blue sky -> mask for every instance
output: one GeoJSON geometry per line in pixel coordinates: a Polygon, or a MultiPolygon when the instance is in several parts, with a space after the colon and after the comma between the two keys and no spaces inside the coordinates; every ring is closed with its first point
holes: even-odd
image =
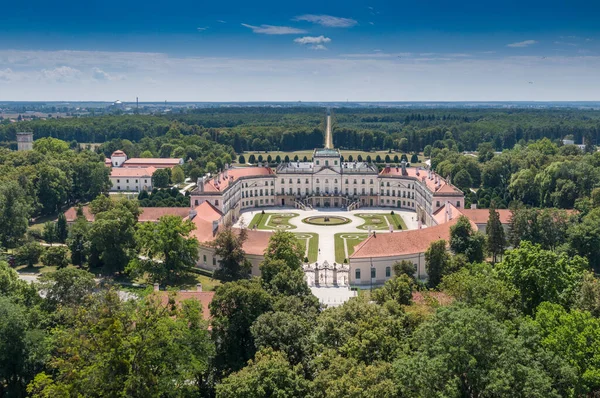
{"type": "Polygon", "coordinates": [[[4,4],[0,19],[0,100],[132,100],[208,101],[316,101],[339,100],[363,101],[494,100],[600,100],[600,1],[507,1],[494,3],[479,1],[255,1],[228,1],[214,2],[192,1],[43,1],[31,0],[24,4],[15,1],[4,4]]]}

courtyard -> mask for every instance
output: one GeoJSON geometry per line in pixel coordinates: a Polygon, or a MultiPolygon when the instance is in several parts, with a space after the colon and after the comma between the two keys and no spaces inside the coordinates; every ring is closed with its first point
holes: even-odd
{"type": "Polygon", "coordinates": [[[260,208],[243,212],[234,226],[239,227],[243,225],[250,229],[273,231],[283,230],[295,233],[305,249],[305,255],[311,263],[324,261],[340,263],[348,259],[354,251],[355,246],[368,237],[369,231],[375,231],[379,233],[389,233],[397,231],[416,229],[418,225],[415,213],[411,211],[385,208],[364,208],[351,211],[347,211],[336,209],[326,209],[306,210],[286,208],[260,208]]]}

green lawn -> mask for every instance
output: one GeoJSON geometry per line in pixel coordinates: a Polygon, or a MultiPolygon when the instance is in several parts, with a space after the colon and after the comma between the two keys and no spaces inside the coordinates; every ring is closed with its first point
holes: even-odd
{"type": "Polygon", "coordinates": [[[365,222],[357,228],[368,230],[370,225],[372,230],[388,230],[389,228],[388,223],[394,227],[394,230],[406,230],[407,228],[401,216],[397,214],[385,213],[367,213],[363,214],[355,214],[359,217],[365,221],[365,222]],[[397,228],[399,224],[402,228],[397,228]]]}
{"type": "Polygon", "coordinates": [[[318,242],[319,236],[315,233],[295,233],[296,236],[300,238],[299,241],[306,252],[306,239],[301,239],[309,235],[311,236],[309,241],[308,256],[309,262],[316,262],[318,255],[318,242]]]}
{"type": "Polygon", "coordinates": [[[259,230],[275,230],[279,229],[284,230],[294,229],[297,227],[289,223],[289,220],[294,217],[296,217],[300,214],[294,213],[285,213],[265,212],[264,214],[260,213],[255,215],[252,220],[247,227],[252,230],[256,224],[259,230]]]}
{"type": "Polygon", "coordinates": [[[354,251],[354,247],[368,237],[368,233],[357,233],[346,232],[342,233],[338,233],[334,235],[335,253],[335,259],[336,263],[343,263],[344,259],[347,258],[345,254],[344,244],[344,240],[341,236],[346,236],[346,240],[348,248],[348,258],[354,251]]]}

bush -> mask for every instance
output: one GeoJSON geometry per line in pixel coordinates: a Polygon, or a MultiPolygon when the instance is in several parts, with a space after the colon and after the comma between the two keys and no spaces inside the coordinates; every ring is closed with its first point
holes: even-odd
{"type": "Polygon", "coordinates": [[[69,263],[67,258],[67,254],[68,250],[65,246],[56,246],[52,247],[48,247],[41,256],[42,263],[46,266],[55,266],[60,269],[66,267],[69,263]]]}
{"type": "Polygon", "coordinates": [[[310,262],[309,261],[308,257],[304,257],[304,262],[306,263],[310,262]]]}
{"type": "Polygon", "coordinates": [[[348,259],[346,258],[344,258],[343,263],[346,264],[348,263],[348,259]]]}
{"type": "Polygon", "coordinates": [[[397,226],[399,230],[402,230],[402,225],[401,224],[397,224],[399,225],[397,226]]]}
{"type": "Polygon", "coordinates": [[[395,214],[393,210],[389,213],[392,215],[394,215],[395,214]]]}
{"type": "Polygon", "coordinates": [[[36,264],[39,260],[41,253],[42,255],[43,248],[37,241],[31,241],[26,243],[20,247],[16,251],[16,260],[19,265],[27,265],[29,268],[36,264]]]}

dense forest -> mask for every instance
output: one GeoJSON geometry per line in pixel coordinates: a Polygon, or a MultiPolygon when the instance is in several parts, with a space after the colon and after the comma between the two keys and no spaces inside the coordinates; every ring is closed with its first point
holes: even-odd
{"type": "MultiPolygon", "coordinates": [[[[512,148],[515,144],[546,138],[556,142],[569,135],[578,143],[584,142],[593,145],[600,143],[600,111],[571,109],[432,109],[338,108],[332,110],[334,145],[341,149],[372,150],[390,149],[405,152],[423,152],[428,145],[438,147],[450,136],[455,142],[457,151],[475,151],[480,143],[489,142],[496,151],[512,148]]],[[[308,107],[286,108],[264,107],[222,108],[195,109],[162,115],[128,115],[70,118],[28,121],[15,124],[5,123],[0,125],[0,142],[14,142],[16,131],[33,131],[37,138],[50,137],[82,143],[102,143],[114,139],[126,139],[136,143],[146,137],[163,137],[175,121],[183,135],[203,135],[220,144],[232,146],[237,154],[246,151],[289,151],[315,148],[323,145],[325,129],[325,109],[308,107]]]]}

